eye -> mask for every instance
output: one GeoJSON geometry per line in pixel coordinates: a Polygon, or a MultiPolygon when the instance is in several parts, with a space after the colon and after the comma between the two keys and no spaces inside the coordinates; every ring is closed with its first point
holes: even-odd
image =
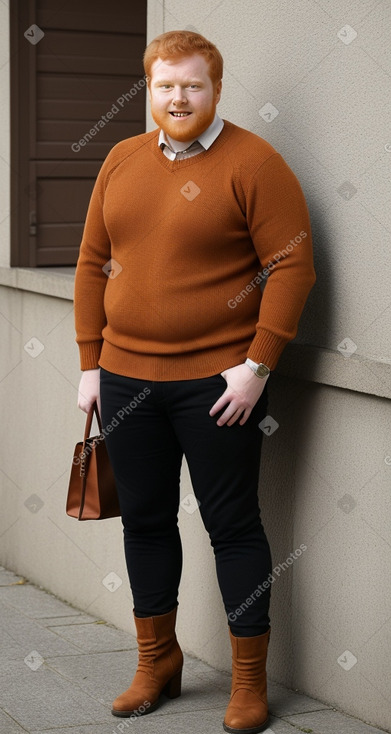
{"type": "Polygon", "coordinates": [[[195,84],[190,84],[189,87],[190,88],[196,89],[199,88],[199,85],[195,84]]]}

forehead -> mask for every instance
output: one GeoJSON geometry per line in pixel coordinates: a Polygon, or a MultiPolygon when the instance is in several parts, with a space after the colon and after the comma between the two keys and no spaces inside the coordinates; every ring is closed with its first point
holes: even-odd
{"type": "Polygon", "coordinates": [[[159,79],[169,79],[176,80],[185,76],[203,78],[209,77],[209,65],[205,58],[199,54],[195,54],[187,56],[172,60],[163,60],[159,57],[152,65],[151,72],[152,79],[155,81],[159,79]]]}

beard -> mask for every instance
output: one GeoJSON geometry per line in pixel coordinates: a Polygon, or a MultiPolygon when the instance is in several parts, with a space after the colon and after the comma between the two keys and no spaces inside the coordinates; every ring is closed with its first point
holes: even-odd
{"type": "Polygon", "coordinates": [[[180,122],[176,122],[170,113],[156,108],[151,100],[151,114],[156,124],[168,135],[174,140],[181,142],[186,142],[198,138],[209,126],[213,121],[215,116],[217,104],[212,102],[210,108],[202,111],[192,111],[192,114],[180,122]]]}

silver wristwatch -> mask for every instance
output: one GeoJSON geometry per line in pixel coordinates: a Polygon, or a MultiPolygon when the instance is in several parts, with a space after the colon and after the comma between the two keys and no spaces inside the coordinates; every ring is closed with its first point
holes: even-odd
{"type": "Polygon", "coordinates": [[[252,360],[248,358],[247,358],[245,363],[247,364],[257,377],[262,378],[263,378],[269,375],[271,370],[264,364],[262,363],[257,364],[257,363],[252,360]]]}

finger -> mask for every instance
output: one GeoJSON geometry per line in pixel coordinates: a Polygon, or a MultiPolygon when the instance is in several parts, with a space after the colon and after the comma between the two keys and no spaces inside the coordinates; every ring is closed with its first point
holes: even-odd
{"type": "Polygon", "coordinates": [[[244,425],[248,419],[252,411],[249,408],[248,411],[247,409],[239,422],[240,425],[244,425]]]}
{"type": "Polygon", "coordinates": [[[88,413],[91,407],[94,400],[83,395],[83,393],[79,392],[78,401],[78,406],[83,412],[88,413]]]}
{"type": "Polygon", "coordinates": [[[227,425],[230,426],[234,424],[235,422],[239,421],[240,424],[239,418],[240,419],[243,415],[243,411],[246,409],[242,408],[239,408],[234,414],[230,420],[229,420],[227,425]]]}
{"type": "Polygon", "coordinates": [[[235,422],[235,418],[231,421],[232,418],[238,413],[237,418],[241,414],[242,410],[238,411],[237,407],[231,402],[224,412],[217,421],[217,425],[221,426],[226,424],[231,425],[235,422]]]}
{"type": "Polygon", "coordinates": [[[229,399],[227,393],[227,389],[214,404],[209,412],[209,415],[212,416],[214,415],[226,405],[229,399]]]}

